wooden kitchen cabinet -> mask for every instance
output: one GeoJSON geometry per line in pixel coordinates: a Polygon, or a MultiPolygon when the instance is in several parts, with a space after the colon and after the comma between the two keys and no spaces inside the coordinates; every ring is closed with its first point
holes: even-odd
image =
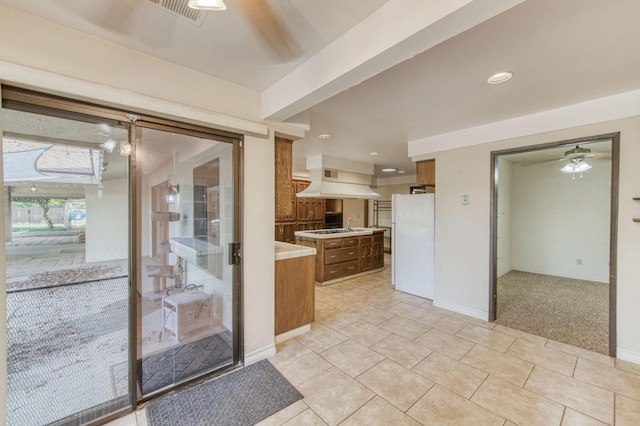
{"type": "Polygon", "coordinates": [[[313,323],[315,316],[315,283],[314,279],[315,257],[313,254],[304,256],[278,259],[275,262],[275,336],[313,323]]]}
{"type": "Polygon", "coordinates": [[[295,231],[299,230],[296,223],[277,223],[275,226],[275,240],[278,241],[290,243],[295,243],[295,231]]]}
{"type": "Polygon", "coordinates": [[[275,140],[275,222],[294,221],[296,217],[296,198],[295,196],[296,188],[292,178],[292,140],[276,137],[275,140]]]}
{"type": "MultiPolygon", "coordinates": [[[[318,198],[301,198],[297,197],[296,210],[296,221],[301,222],[310,221],[315,222],[324,221],[325,207],[324,199],[318,198]]],[[[310,182],[306,181],[294,180],[296,187],[296,193],[302,192],[309,186],[310,182]]]]}
{"type": "Polygon", "coordinates": [[[315,238],[296,236],[296,244],[316,248],[315,280],[321,284],[362,272],[378,269],[384,267],[383,236],[384,230],[375,230],[372,235],[339,237],[335,238],[315,238]]]}
{"type": "Polygon", "coordinates": [[[311,182],[299,180],[293,180],[291,181],[294,206],[293,210],[295,213],[292,219],[279,219],[276,215],[275,232],[275,240],[290,243],[295,243],[294,231],[298,231],[324,229],[324,224],[325,206],[324,199],[308,198],[300,198],[295,196],[295,194],[302,191],[308,187],[311,182]]]}
{"type": "Polygon", "coordinates": [[[435,160],[425,160],[416,162],[416,185],[426,185],[431,187],[435,187],[436,182],[435,167],[436,167],[435,160]]]}
{"type": "Polygon", "coordinates": [[[380,268],[384,266],[384,261],[383,232],[376,233],[372,236],[368,237],[361,237],[360,246],[360,268],[361,272],[364,271],[380,268]]]}

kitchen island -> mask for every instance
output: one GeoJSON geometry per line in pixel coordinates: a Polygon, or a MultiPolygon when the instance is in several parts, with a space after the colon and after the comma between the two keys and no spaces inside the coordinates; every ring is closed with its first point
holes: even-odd
{"type": "Polygon", "coordinates": [[[346,279],[379,271],[384,265],[383,235],[385,229],[369,228],[341,228],[337,229],[330,229],[303,231],[295,231],[296,244],[316,248],[315,267],[315,280],[317,284],[326,285],[342,281],[346,279]]]}

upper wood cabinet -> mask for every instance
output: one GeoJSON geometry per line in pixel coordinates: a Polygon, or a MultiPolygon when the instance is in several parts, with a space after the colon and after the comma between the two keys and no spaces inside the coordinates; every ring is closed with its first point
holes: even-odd
{"type": "Polygon", "coordinates": [[[284,221],[294,221],[296,217],[296,213],[295,209],[296,205],[295,186],[292,180],[292,147],[293,141],[275,136],[275,220],[279,222],[284,221]]]}
{"type": "Polygon", "coordinates": [[[420,185],[424,185],[435,186],[436,182],[435,167],[436,167],[435,160],[425,160],[423,161],[418,161],[416,164],[416,184],[420,185]]]}

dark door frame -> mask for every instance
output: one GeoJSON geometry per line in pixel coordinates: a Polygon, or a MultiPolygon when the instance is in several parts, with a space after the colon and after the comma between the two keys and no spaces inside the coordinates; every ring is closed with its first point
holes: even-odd
{"type": "Polygon", "coordinates": [[[610,215],[609,272],[609,356],[616,357],[616,318],[617,307],[616,303],[617,287],[617,244],[618,222],[619,174],[620,132],[611,133],[516,148],[505,149],[491,152],[491,158],[490,225],[490,237],[489,300],[489,321],[495,322],[497,314],[497,244],[498,230],[497,226],[498,208],[498,158],[503,155],[530,152],[563,146],[571,146],[599,140],[611,140],[611,170],[610,215]]]}

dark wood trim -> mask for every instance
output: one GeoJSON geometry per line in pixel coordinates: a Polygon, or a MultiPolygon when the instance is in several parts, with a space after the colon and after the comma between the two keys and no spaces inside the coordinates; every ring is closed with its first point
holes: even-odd
{"type": "Polygon", "coordinates": [[[610,133],[521,147],[491,151],[490,204],[490,248],[489,271],[490,275],[489,288],[489,305],[488,320],[492,322],[496,320],[497,312],[497,226],[498,160],[501,155],[538,151],[561,146],[577,145],[592,142],[610,140],[612,152],[611,161],[611,200],[610,205],[611,213],[609,259],[610,270],[609,277],[609,355],[615,358],[617,343],[617,244],[618,222],[619,180],[620,132],[610,133]]]}

